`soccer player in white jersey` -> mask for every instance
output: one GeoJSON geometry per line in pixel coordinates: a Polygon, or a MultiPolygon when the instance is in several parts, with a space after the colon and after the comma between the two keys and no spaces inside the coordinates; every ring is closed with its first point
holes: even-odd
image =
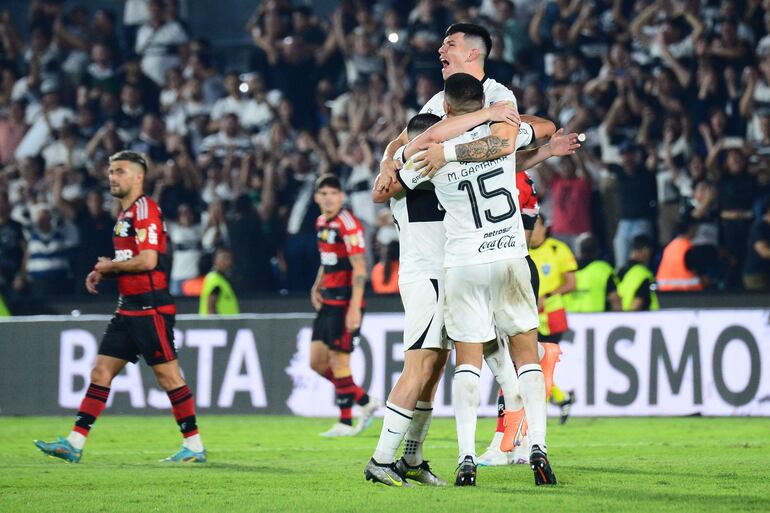
{"type": "MultiPolygon", "coordinates": [[[[453,384],[453,396],[460,454],[456,485],[476,485],[475,437],[483,344],[496,339],[495,326],[510,338],[511,357],[517,362],[520,395],[529,419],[530,461],[536,484],[555,484],[556,480],[547,458],[545,441],[546,421],[545,384],[538,356],[536,329],[538,325],[536,301],[530,280],[530,271],[525,259],[527,252],[524,232],[515,191],[515,157],[493,157],[500,149],[489,141],[490,126],[483,125],[444,144],[450,164],[441,167],[432,179],[438,199],[447,212],[444,222],[447,234],[444,263],[446,286],[445,321],[448,334],[455,343],[457,362],[453,384]],[[470,163],[466,157],[474,154],[487,159],[481,163],[470,163]]],[[[484,90],[481,82],[469,74],[455,73],[445,81],[445,110],[449,116],[478,110],[484,102],[484,90]]],[[[427,179],[407,164],[398,175],[403,187],[413,189],[427,179]]],[[[530,136],[519,140],[518,145],[529,143],[530,136]]],[[[407,147],[405,155],[409,159],[414,152],[407,147]]]]}
{"type": "MultiPolygon", "coordinates": [[[[393,187],[389,194],[373,192],[374,202],[390,201],[390,207],[399,230],[400,250],[399,287],[406,314],[404,338],[404,369],[389,396],[381,433],[376,450],[365,468],[365,479],[391,486],[404,486],[404,478],[426,485],[441,486],[447,483],[432,473],[422,454],[422,447],[432,418],[432,401],[451,347],[445,333],[443,315],[444,290],[443,281],[443,254],[446,237],[443,222],[445,212],[440,208],[432,185],[428,183],[422,188],[412,190],[393,187]],[[403,438],[405,440],[404,455],[394,464],[394,457],[403,438]]],[[[455,118],[451,124],[444,123],[443,130],[434,133],[434,137],[448,139],[476,125],[492,121],[518,122],[518,112],[512,104],[499,103],[493,107],[481,110],[463,119],[455,118]]],[[[410,140],[441,119],[437,115],[424,113],[411,118],[407,127],[410,140]]]]}

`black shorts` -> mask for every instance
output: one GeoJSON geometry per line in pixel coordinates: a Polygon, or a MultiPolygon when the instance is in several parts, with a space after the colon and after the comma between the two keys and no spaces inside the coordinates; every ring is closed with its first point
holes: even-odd
{"type": "Polygon", "coordinates": [[[563,336],[564,332],[557,333],[553,333],[546,335],[538,334],[538,341],[542,343],[552,343],[559,344],[563,336]]]}
{"type": "Polygon", "coordinates": [[[539,294],[539,276],[537,266],[528,254],[525,258],[529,267],[531,275],[531,281],[532,289],[534,293],[535,297],[535,304],[539,303],[538,302],[539,294]]]}
{"type": "Polygon", "coordinates": [[[155,313],[148,315],[141,315],[133,316],[116,313],[111,320],[103,336],[99,350],[99,354],[114,357],[136,363],[140,354],[150,366],[171,361],[177,359],[173,329],[175,321],[175,316],[170,314],[155,313]]]}
{"type": "Polygon", "coordinates": [[[323,341],[331,350],[346,353],[352,353],[355,345],[360,334],[360,328],[350,333],[345,326],[345,319],[347,311],[347,306],[337,306],[324,304],[318,313],[313,325],[312,341],[323,341]]]}

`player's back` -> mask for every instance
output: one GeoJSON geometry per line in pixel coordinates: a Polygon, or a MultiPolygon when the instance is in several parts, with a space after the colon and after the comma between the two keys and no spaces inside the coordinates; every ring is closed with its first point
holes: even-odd
{"type": "MultiPolygon", "coordinates": [[[[439,200],[447,213],[445,221],[447,240],[445,255],[445,267],[450,267],[491,262],[509,258],[524,257],[527,253],[522,224],[518,211],[518,202],[515,184],[515,154],[488,162],[451,162],[440,169],[432,179],[439,200]]],[[[461,144],[489,135],[489,126],[483,125],[448,142],[447,144],[461,144]]]]}

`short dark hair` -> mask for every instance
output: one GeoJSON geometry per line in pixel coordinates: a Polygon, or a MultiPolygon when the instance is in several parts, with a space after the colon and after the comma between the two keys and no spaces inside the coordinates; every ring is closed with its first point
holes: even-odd
{"type": "Polygon", "coordinates": [[[484,92],[482,82],[469,74],[463,73],[455,73],[446,79],[444,88],[445,96],[450,105],[455,109],[470,110],[465,107],[478,105],[475,110],[483,105],[484,99],[484,92]]]}
{"type": "Polygon", "coordinates": [[[492,46],[492,39],[488,30],[479,25],[470,23],[457,23],[452,25],[446,30],[445,37],[447,37],[456,33],[461,33],[465,35],[477,37],[483,40],[485,48],[484,58],[490,54],[492,46]]]}
{"type": "Polygon", "coordinates": [[[146,157],[141,153],[133,151],[127,150],[117,152],[109,157],[109,163],[111,163],[122,160],[131,162],[140,165],[145,173],[148,171],[148,166],[146,157]]]}
{"type": "Polygon", "coordinates": [[[639,234],[632,239],[631,250],[637,251],[638,250],[648,249],[653,250],[654,248],[654,243],[651,237],[645,234],[639,234]]]}
{"type": "Polygon", "coordinates": [[[342,191],[342,186],[339,177],[333,174],[328,173],[322,175],[316,180],[315,185],[315,191],[319,191],[322,187],[330,187],[342,191]]]}
{"type": "Polygon", "coordinates": [[[412,117],[407,124],[407,135],[410,140],[418,136],[434,124],[438,123],[442,119],[438,116],[431,113],[421,113],[412,117]]]}

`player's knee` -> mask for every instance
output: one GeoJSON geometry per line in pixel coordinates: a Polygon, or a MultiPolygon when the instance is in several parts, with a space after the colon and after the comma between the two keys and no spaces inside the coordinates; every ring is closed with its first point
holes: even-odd
{"type": "Polygon", "coordinates": [[[100,366],[95,366],[91,371],[90,379],[92,383],[101,386],[109,387],[114,376],[110,370],[104,367],[100,366]]]}
{"type": "Polygon", "coordinates": [[[310,361],[310,366],[312,370],[320,375],[324,375],[329,367],[328,361],[319,359],[315,359],[310,361]]]}
{"type": "Polygon", "coordinates": [[[348,370],[350,365],[349,362],[349,356],[345,354],[338,354],[332,353],[330,360],[330,365],[333,371],[335,372],[348,370]]]}
{"type": "Polygon", "coordinates": [[[157,375],[156,377],[158,384],[163,390],[167,391],[174,390],[185,385],[184,381],[181,376],[163,375],[157,375]]]}

